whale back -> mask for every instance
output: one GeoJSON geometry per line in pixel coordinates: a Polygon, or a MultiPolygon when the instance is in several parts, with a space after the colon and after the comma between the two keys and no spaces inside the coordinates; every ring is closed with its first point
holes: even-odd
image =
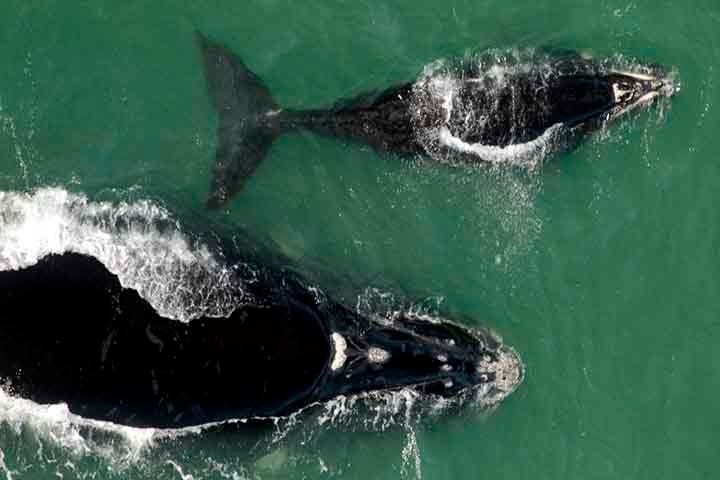
{"type": "Polygon", "coordinates": [[[12,392],[40,403],[66,402],[72,412],[88,417],[134,426],[178,427],[234,418],[281,415],[309,402],[311,393],[327,368],[330,355],[329,337],[321,322],[311,309],[288,298],[271,306],[243,306],[227,318],[199,318],[187,324],[160,316],[133,290],[123,289],[117,278],[94,258],[71,253],[48,256],[32,267],[17,271],[0,272],[0,302],[3,306],[3,318],[0,324],[0,377],[12,392]]]}
{"type": "Polygon", "coordinates": [[[466,81],[461,84],[453,100],[453,109],[448,121],[448,127],[451,133],[465,142],[504,147],[508,145],[525,143],[537,138],[554,125],[560,124],[571,127],[611,107],[614,99],[611,85],[601,76],[586,74],[564,74],[559,70],[549,71],[538,69],[509,76],[502,85],[493,84],[493,81],[466,81]]]}

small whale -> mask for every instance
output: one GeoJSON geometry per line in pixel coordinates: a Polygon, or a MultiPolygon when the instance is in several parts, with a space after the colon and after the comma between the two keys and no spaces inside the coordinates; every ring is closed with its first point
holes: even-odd
{"type": "Polygon", "coordinates": [[[520,356],[489,330],[466,328],[447,320],[428,321],[405,313],[388,324],[379,324],[329,299],[321,301],[296,278],[277,271],[266,271],[250,286],[255,303],[238,307],[229,317],[196,319],[186,323],[160,316],[135,290],[128,289],[95,258],[72,252],[45,256],[34,265],[18,270],[0,272],[0,384],[13,394],[43,404],[65,402],[70,411],[83,417],[138,427],[178,428],[237,419],[258,419],[288,415],[312,404],[342,395],[407,387],[423,393],[455,398],[468,394],[482,406],[494,406],[514,391],[524,378],[520,356]]]}
{"type": "Polygon", "coordinates": [[[649,104],[658,97],[671,97],[679,88],[673,75],[660,66],[633,64],[620,71],[621,61],[597,60],[573,51],[540,52],[532,51],[510,55],[491,55],[455,66],[441,62],[428,66],[417,80],[341,101],[327,108],[304,110],[284,109],[275,101],[266,85],[231,50],[196,31],[210,98],[218,114],[218,142],[210,190],[206,204],[210,209],[220,207],[238,192],[263,159],[275,138],[283,133],[301,130],[367,144],[379,151],[407,155],[421,155],[445,162],[481,162],[535,164],[550,152],[570,149],[588,133],[638,107],[649,104]]]}

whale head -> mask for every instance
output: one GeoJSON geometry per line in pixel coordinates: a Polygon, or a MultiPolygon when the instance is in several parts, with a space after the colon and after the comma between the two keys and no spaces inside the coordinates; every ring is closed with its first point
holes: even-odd
{"type": "Polygon", "coordinates": [[[608,113],[608,119],[612,120],[631,110],[648,104],[660,97],[670,97],[679,91],[679,86],[673,77],[665,73],[663,69],[657,68],[654,73],[612,72],[606,78],[612,89],[613,108],[608,113]]]}
{"type": "Polygon", "coordinates": [[[578,132],[588,132],[648,105],[659,99],[672,97],[681,89],[674,75],[663,67],[638,64],[632,69],[616,69],[584,59],[576,64],[574,72],[568,73],[559,69],[557,74],[548,84],[548,106],[549,121],[561,124],[578,132]]]}
{"type": "Polygon", "coordinates": [[[429,154],[453,160],[453,155],[495,163],[537,165],[550,152],[569,150],[577,146],[580,139],[628,113],[675,95],[680,85],[674,70],[619,56],[597,59],[586,57],[576,52],[548,53],[532,50],[513,52],[495,51],[487,53],[467,65],[434,70],[422,76],[414,88],[414,124],[418,131],[418,139],[429,154]]]}
{"type": "Polygon", "coordinates": [[[493,407],[510,395],[523,382],[524,368],[520,357],[514,349],[504,344],[497,334],[487,329],[469,329],[445,319],[430,319],[404,314],[397,318],[389,325],[375,325],[363,330],[360,335],[347,332],[333,332],[331,336],[332,350],[331,372],[320,397],[403,388],[411,388],[420,393],[451,399],[469,399],[483,408],[493,407]]]}

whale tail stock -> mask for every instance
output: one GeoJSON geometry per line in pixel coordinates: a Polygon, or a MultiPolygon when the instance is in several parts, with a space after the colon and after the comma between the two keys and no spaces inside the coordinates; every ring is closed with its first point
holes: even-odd
{"type": "Polygon", "coordinates": [[[272,115],[280,109],[265,84],[234,54],[224,46],[212,40],[197,30],[195,36],[201,51],[203,67],[210,98],[218,114],[218,144],[214,166],[211,190],[206,201],[207,208],[217,208],[223,205],[233,194],[241,189],[244,182],[256,169],[270,147],[274,139],[282,132],[283,128],[272,115]]]}

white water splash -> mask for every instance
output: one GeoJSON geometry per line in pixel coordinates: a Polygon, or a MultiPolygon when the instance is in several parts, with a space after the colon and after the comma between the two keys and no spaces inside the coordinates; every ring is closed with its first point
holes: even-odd
{"type": "Polygon", "coordinates": [[[23,139],[19,137],[15,119],[9,112],[6,112],[2,98],[0,98],[0,132],[9,136],[12,142],[15,156],[25,187],[27,187],[29,182],[29,159],[30,155],[23,139]]]}
{"type": "MultiPolygon", "coordinates": [[[[102,421],[89,420],[71,413],[65,404],[42,405],[10,395],[0,388],[0,425],[9,427],[16,435],[20,435],[25,429],[29,429],[42,439],[55,444],[76,456],[91,453],[97,454],[119,465],[137,461],[145,448],[152,445],[156,429],[126,427],[102,421]],[[89,433],[90,430],[101,431],[108,435],[105,440],[95,441],[89,433]]],[[[37,454],[42,457],[42,445],[37,454]]]]}
{"type": "Polygon", "coordinates": [[[454,163],[458,154],[494,164],[507,164],[533,167],[540,163],[553,148],[555,138],[563,125],[558,124],[553,126],[537,138],[521,144],[512,144],[505,147],[466,142],[450,131],[451,118],[459,116],[464,122],[460,130],[475,131],[484,127],[499,107],[502,92],[509,87],[508,81],[512,77],[534,71],[536,76],[543,78],[550,74],[550,65],[545,57],[535,58],[534,51],[509,50],[505,52],[493,51],[475,60],[475,73],[468,76],[462,68],[441,60],[426,67],[414,86],[413,120],[418,138],[430,156],[444,162],[454,163]],[[459,98],[463,85],[481,84],[487,95],[488,104],[479,111],[459,98]]]}
{"type": "Polygon", "coordinates": [[[428,409],[426,404],[420,407],[422,395],[409,388],[404,388],[390,392],[371,392],[358,395],[338,397],[324,404],[322,412],[315,418],[319,426],[347,427],[356,422],[360,428],[364,430],[370,429],[374,431],[387,431],[391,428],[401,428],[405,433],[405,440],[401,452],[401,478],[422,479],[421,453],[417,438],[417,430],[423,417],[428,414],[432,415],[441,413],[446,407],[447,403],[444,399],[438,398],[433,402],[432,407],[428,409]],[[358,410],[361,406],[366,411],[364,415],[358,417],[358,410]]]}
{"type": "MultiPolygon", "coordinates": [[[[160,314],[186,322],[200,315],[224,315],[229,313],[244,299],[242,290],[233,270],[220,263],[204,245],[192,243],[166,209],[149,201],[126,203],[90,202],[86,196],[69,192],[60,188],[43,188],[31,193],[0,192],[0,270],[14,270],[34,264],[45,255],[70,251],[91,255],[99,260],[118,277],[123,286],[137,290],[160,314]]],[[[87,419],[70,412],[66,404],[40,404],[14,396],[8,387],[0,385],[0,427],[17,436],[29,431],[38,439],[38,461],[46,462],[43,445],[58,446],[74,457],[95,456],[108,460],[113,468],[134,465],[143,458],[143,453],[154,446],[157,439],[171,439],[200,433],[212,425],[176,430],[135,428],[87,419]]]]}
{"type": "Polygon", "coordinates": [[[179,474],[181,480],[194,480],[194,476],[191,474],[185,474],[182,469],[180,465],[175,462],[171,460],[167,460],[165,464],[171,465],[175,471],[179,474]]]}
{"type": "Polygon", "coordinates": [[[26,103],[19,98],[20,102],[12,112],[7,107],[0,95],[0,133],[8,135],[20,173],[23,187],[28,188],[31,182],[30,174],[33,162],[38,159],[39,155],[33,141],[36,134],[36,126],[39,115],[38,103],[36,99],[37,95],[38,83],[34,74],[32,52],[26,52],[24,66],[22,70],[25,85],[30,101],[26,103]]]}
{"type": "Polygon", "coordinates": [[[467,143],[452,134],[446,126],[439,130],[439,141],[444,145],[458,152],[474,155],[486,162],[498,164],[516,165],[534,167],[541,163],[546,156],[552,151],[557,134],[561,131],[563,125],[559,123],[547,129],[542,135],[528,142],[517,144],[511,144],[503,147],[488,145],[484,145],[480,143],[467,143]]]}
{"type": "MultiPolygon", "coordinates": [[[[437,61],[425,68],[413,87],[412,117],[417,139],[432,158],[447,163],[472,162],[476,160],[493,164],[506,164],[534,168],[551,153],[563,148],[563,132],[572,133],[560,123],[550,126],[539,136],[526,140],[527,132],[522,131],[526,117],[538,114],[528,104],[522,89],[522,79],[529,76],[535,84],[535,102],[546,102],[544,86],[553,78],[578,72],[602,75],[606,73],[621,71],[649,77],[658,74],[654,67],[627,56],[616,55],[590,62],[564,62],[561,57],[531,49],[509,49],[505,50],[491,50],[469,58],[462,65],[442,60],[437,61]],[[465,138],[478,138],[488,128],[492,128],[509,128],[510,143],[506,146],[467,142],[465,138]],[[498,118],[506,119],[508,124],[495,124],[498,118]],[[515,128],[521,129],[517,138],[515,128]],[[522,139],[524,143],[513,143],[522,139]]],[[[669,97],[679,89],[675,72],[665,72],[667,83],[664,89],[633,105],[633,110],[649,103],[654,96],[669,97]]],[[[620,118],[622,112],[616,112],[612,118],[620,118]]]]}
{"type": "MultiPolygon", "coordinates": [[[[156,307],[183,321],[218,305],[206,300],[213,297],[188,297],[179,302],[162,303],[178,294],[192,295],[190,287],[197,277],[186,273],[197,268],[212,282],[208,288],[227,289],[235,284],[223,284],[217,279],[231,278],[229,272],[217,262],[204,246],[192,244],[166,210],[151,202],[115,203],[91,202],[85,196],[57,188],[45,188],[29,194],[0,192],[0,269],[15,269],[34,263],[44,255],[71,250],[96,256],[121,279],[123,285],[135,288],[156,307]]],[[[0,427],[9,426],[16,436],[29,429],[42,445],[56,445],[74,456],[99,456],[109,461],[112,466],[136,465],[159,439],[168,440],[201,433],[212,425],[174,430],[132,428],[83,418],[71,413],[65,404],[43,405],[15,397],[0,389],[0,427]]],[[[402,455],[402,477],[421,478],[420,451],[416,430],[421,415],[441,413],[447,405],[443,399],[432,399],[430,409],[417,408],[419,394],[408,388],[393,392],[377,392],[358,396],[338,398],[322,406],[322,414],[310,423],[310,436],[322,432],[323,427],[351,423],[382,432],[394,426],[406,432],[402,455]],[[357,403],[364,405],[358,412],[357,403]]],[[[276,419],[279,432],[273,438],[278,442],[291,429],[307,425],[307,412],[301,412],[288,419],[276,419]]],[[[420,313],[437,311],[442,299],[435,297],[422,304],[407,307],[420,313]]],[[[182,478],[201,475],[196,472],[189,474],[187,464],[175,458],[170,464],[182,478]]],[[[395,303],[390,294],[380,293],[390,305],[395,303]]],[[[228,471],[228,478],[239,478],[237,472],[228,471]]],[[[37,459],[45,461],[40,447],[37,459]]],[[[378,318],[384,313],[376,311],[372,316],[378,318]]]]}
{"type": "Polygon", "coordinates": [[[70,251],[90,255],[98,259],[118,278],[124,287],[137,290],[161,315],[183,321],[202,316],[228,316],[244,299],[244,292],[233,270],[219,263],[207,247],[201,244],[192,244],[166,210],[150,201],[127,203],[90,202],[86,196],[69,192],[60,188],[42,188],[32,193],[0,192],[0,270],[18,269],[34,264],[45,255],[70,251]]]}
{"type": "Polygon", "coordinates": [[[2,471],[5,475],[6,480],[13,480],[13,474],[17,472],[15,472],[11,471],[7,466],[5,462],[5,456],[4,452],[1,448],[0,451],[0,471],[2,471]]]}

